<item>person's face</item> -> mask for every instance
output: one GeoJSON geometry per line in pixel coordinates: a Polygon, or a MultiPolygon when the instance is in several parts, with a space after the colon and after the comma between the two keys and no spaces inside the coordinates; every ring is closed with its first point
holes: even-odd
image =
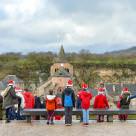
{"type": "Polygon", "coordinates": [[[104,86],[104,84],[101,84],[100,87],[103,88],[104,86]]]}

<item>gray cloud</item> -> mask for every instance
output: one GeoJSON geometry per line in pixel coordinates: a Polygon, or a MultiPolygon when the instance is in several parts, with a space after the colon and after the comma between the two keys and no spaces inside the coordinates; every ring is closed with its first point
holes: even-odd
{"type": "Polygon", "coordinates": [[[49,0],[22,0],[21,3],[17,0],[1,0],[0,9],[0,52],[17,51],[23,52],[36,51],[48,51],[46,50],[56,51],[58,46],[63,43],[67,51],[75,51],[80,50],[83,48],[88,49],[93,52],[102,52],[119,49],[126,48],[133,46],[136,42],[135,35],[136,37],[136,30],[135,26],[136,22],[135,16],[136,16],[136,0],[115,0],[111,1],[107,0],[70,0],[49,0]]]}

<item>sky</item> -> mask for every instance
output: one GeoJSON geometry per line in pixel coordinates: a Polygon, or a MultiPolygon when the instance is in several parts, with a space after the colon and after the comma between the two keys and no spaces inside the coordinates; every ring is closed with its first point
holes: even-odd
{"type": "Polygon", "coordinates": [[[26,53],[36,51],[38,52],[43,51],[43,52],[52,51],[56,52],[60,49],[60,44],[64,46],[66,52],[77,52],[83,49],[88,50],[94,53],[102,53],[117,50],[124,49],[136,46],[136,0],[0,0],[0,53],[11,52],[19,52],[26,53]]]}

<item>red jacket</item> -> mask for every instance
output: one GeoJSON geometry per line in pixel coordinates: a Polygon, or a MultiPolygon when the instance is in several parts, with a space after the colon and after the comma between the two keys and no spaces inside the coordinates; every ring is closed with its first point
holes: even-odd
{"type": "Polygon", "coordinates": [[[88,109],[90,108],[90,101],[92,98],[92,94],[89,92],[85,91],[81,91],[79,94],[79,98],[81,99],[81,106],[82,108],[87,110],[88,109]]]}
{"type": "Polygon", "coordinates": [[[30,92],[24,92],[23,94],[25,101],[25,107],[23,108],[30,109],[34,108],[34,104],[35,102],[33,94],[30,92]]]}
{"type": "Polygon", "coordinates": [[[56,108],[56,96],[54,95],[47,95],[46,98],[46,109],[49,111],[55,110],[56,108]]]}
{"type": "Polygon", "coordinates": [[[102,109],[109,108],[109,103],[108,105],[107,97],[104,95],[102,94],[100,94],[95,97],[94,106],[95,109],[102,109]]]}

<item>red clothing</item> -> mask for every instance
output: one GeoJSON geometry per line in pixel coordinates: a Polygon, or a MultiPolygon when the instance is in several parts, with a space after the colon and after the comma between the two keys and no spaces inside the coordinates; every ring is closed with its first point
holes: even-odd
{"type": "Polygon", "coordinates": [[[81,106],[82,108],[87,110],[88,109],[90,108],[90,101],[92,98],[92,94],[89,92],[85,91],[81,91],[79,94],[79,98],[81,99],[81,106]]]}
{"type": "Polygon", "coordinates": [[[23,94],[25,101],[25,107],[23,108],[28,109],[30,109],[34,108],[34,104],[35,102],[33,94],[30,92],[24,92],[23,94]]]}
{"type": "Polygon", "coordinates": [[[48,111],[52,111],[56,109],[56,96],[54,95],[47,95],[46,100],[46,108],[48,111]]]}
{"type": "Polygon", "coordinates": [[[109,108],[109,103],[108,105],[107,97],[105,95],[101,94],[100,94],[96,96],[95,99],[94,104],[94,108],[96,109],[99,108],[97,109],[102,109],[109,108]]]}

